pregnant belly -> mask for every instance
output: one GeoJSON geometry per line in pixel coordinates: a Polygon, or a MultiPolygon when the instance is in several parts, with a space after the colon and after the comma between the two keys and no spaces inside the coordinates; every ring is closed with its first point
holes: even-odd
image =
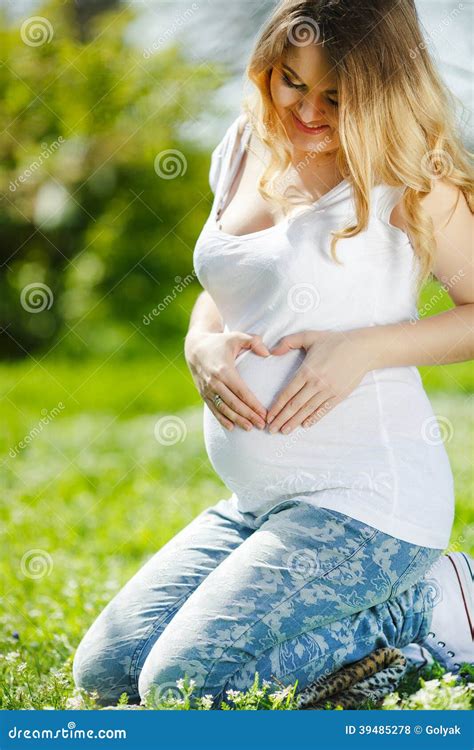
{"type": "MultiPolygon", "coordinates": [[[[247,431],[235,425],[232,431],[225,429],[205,403],[203,421],[205,446],[212,466],[230,490],[236,494],[242,511],[252,511],[298,495],[312,496],[326,490],[349,497],[352,503],[379,502],[382,498],[390,502],[397,496],[435,492],[447,497],[452,491],[452,477],[448,457],[442,441],[432,441],[436,418],[416,368],[400,367],[368,372],[349,395],[309,428],[297,427],[288,435],[269,433],[268,428],[247,431]]],[[[269,408],[283,388],[291,381],[304,359],[305,351],[298,349],[281,356],[261,357],[247,350],[236,359],[236,367],[245,383],[265,407],[269,408]]]]}
{"type": "MultiPolygon", "coordinates": [[[[299,494],[310,493],[329,487],[336,490],[356,487],[358,481],[354,467],[360,467],[360,482],[364,484],[369,455],[372,469],[376,467],[379,483],[388,482],[386,450],[381,444],[378,407],[372,377],[367,376],[349,396],[309,428],[299,427],[286,436],[279,432],[271,434],[266,427],[263,431],[257,428],[247,431],[235,425],[232,432],[223,427],[205,403],[204,410],[204,436],[207,453],[214,468],[225,484],[239,496],[241,510],[299,494]]],[[[247,350],[235,360],[237,369],[246,384],[264,406],[269,408],[283,388],[291,381],[306,356],[304,350],[298,349],[281,356],[261,357],[247,350]]]]}

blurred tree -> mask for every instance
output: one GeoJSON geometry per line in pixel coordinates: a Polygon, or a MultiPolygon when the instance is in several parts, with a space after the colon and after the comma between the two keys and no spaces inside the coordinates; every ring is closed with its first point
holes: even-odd
{"type": "Polygon", "coordinates": [[[212,93],[226,75],[216,67],[186,62],[177,46],[159,50],[148,58],[124,43],[124,32],[133,15],[130,7],[87,16],[87,42],[77,39],[74,16],[61,0],[51,0],[36,11],[36,16],[0,29],[0,95],[3,105],[0,111],[0,246],[2,269],[0,284],[2,338],[1,353],[11,357],[59,344],[70,353],[114,351],[127,341],[126,352],[138,339],[147,344],[184,333],[196,286],[192,282],[192,247],[207,215],[211,196],[207,180],[209,156],[179,134],[203,111],[212,112],[212,93]],[[175,298],[172,304],[160,305],[170,292],[175,298]],[[142,322],[155,309],[147,324],[142,322]]]}
{"type": "Polygon", "coordinates": [[[73,15],[73,17],[76,22],[79,33],[79,38],[81,42],[89,41],[92,37],[91,22],[95,16],[118,7],[121,0],[74,0],[74,2],[70,2],[68,6],[73,15]]]}

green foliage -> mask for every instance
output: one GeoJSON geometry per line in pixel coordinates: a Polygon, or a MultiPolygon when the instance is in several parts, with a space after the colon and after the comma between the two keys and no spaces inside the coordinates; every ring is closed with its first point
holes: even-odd
{"type": "MultiPolygon", "coordinates": [[[[195,240],[209,212],[211,194],[208,185],[209,155],[184,136],[187,128],[204,112],[207,121],[216,113],[212,95],[228,74],[214,65],[189,63],[178,47],[162,48],[150,57],[126,42],[126,30],[136,14],[133,4],[99,12],[91,18],[85,35],[69,5],[61,0],[46,0],[36,12],[48,21],[53,32],[49,41],[38,45],[26,44],[21,17],[14,25],[0,24],[0,45],[3,63],[0,67],[0,190],[4,197],[0,229],[0,256],[6,270],[0,281],[0,324],[7,329],[0,342],[0,356],[20,356],[53,348],[81,362],[85,356],[141,356],[184,335],[199,286],[193,273],[192,256],[195,240]],[[22,291],[46,284],[49,304],[40,312],[30,312],[21,302],[22,291]],[[155,171],[155,158],[170,148],[176,151],[182,167],[172,180],[155,171]]],[[[474,374],[466,362],[443,367],[419,368],[428,387],[443,388],[447,381],[472,392],[474,374]]],[[[448,295],[435,280],[424,288],[420,301],[421,314],[434,314],[453,305],[448,295]]]]}
{"type": "MultiPolygon", "coordinates": [[[[441,366],[440,365],[419,367],[425,388],[429,390],[437,390],[454,391],[458,393],[474,393],[474,369],[471,361],[467,361],[441,366]]],[[[439,283],[437,279],[431,278],[424,286],[420,293],[418,307],[420,318],[428,317],[453,308],[454,304],[445,286],[439,283]]]]}
{"type": "Polygon", "coordinates": [[[438,678],[427,680],[420,678],[420,687],[416,692],[406,697],[401,697],[398,691],[391,694],[385,698],[382,706],[383,710],[469,710],[474,708],[474,684],[465,680],[459,681],[451,673],[447,673],[438,678]]]}
{"type": "Polygon", "coordinates": [[[259,674],[255,673],[254,681],[251,687],[246,691],[230,690],[226,691],[226,700],[218,701],[210,694],[199,697],[193,695],[196,683],[186,676],[176,682],[176,689],[169,688],[166,695],[161,694],[159,689],[152,687],[143,702],[145,708],[156,710],[276,710],[293,710],[297,708],[295,695],[297,688],[297,681],[292,685],[275,689],[275,685],[264,679],[260,686],[259,674]]]}
{"type": "Polygon", "coordinates": [[[86,352],[113,352],[140,329],[141,348],[184,332],[197,289],[192,270],[192,247],[209,210],[211,193],[208,184],[209,155],[184,136],[184,128],[206,108],[206,118],[213,114],[212,91],[223,81],[223,72],[207,64],[189,64],[177,47],[165,48],[148,58],[125,41],[125,30],[134,16],[133,5],[96,16],[91,41],[81,41],[67,5],[61,0],[51,0],[38,9],[38,15],[47,19],[54,33],[49,41],[34,47],[24,42],[20,19],[15,25],[0,24],[0,41],[3,63],[0,67],[0,132],[0,191],[4,196],[0,233],[1,258],[8,268],[0,284],[1,323],[9,328],[2,345],[2,353],[20,357],[26,351],[48,348],[54,342],[61,342],[62,351],[83,358],[86,352]],[[32,314],[21,303],[21,292],[29,285],[47,284],[52,305],[32,314]],[[177,151],[177,177],[168,179],[163,157],[158,160],[163,169],[155,171],[155,158],[169,148],[177,151]],[[179,296],[179,301],[145,328],[142,319],[170,294],[179,296]]]}
{"type": "MultiPolygon", "coordinates": [[[[7,327],[0,355],[19,356],[54,349],[47,359],[28,358],[0,368],[3,402],[1,448],[4,458],[0,521],[2,609],[0,616],[0,708],[96,709],[96,697],[73,687],[71,669],[74,650],[89,624],[118,590],[151,555],[203,509],[228,494],[208,463],[201,436],[202,406],[182,357],[182,341],[197,288],[192,272],[192,250],[198,233],[207,216],[211,199],[207,178],[210,157],[185,137],[185,125],[213,109],[211,95],[225,74],[209,65],[191,65],[177,47],[163,50],[147,59],[125,41],[125,29],[134,16],[133,4],[91,18],[87,35],[79,31],[66,2],[50,0],[34,11],[49,21],[55,33],[49,42],[36,46],[24,43],[19,22],[12,27],[0,23],[2,62],[0,69],[0,187],[3,197],[0,225],[0,251],[6,270],[0,281],[0,323],[7,327]],[[172,447],[158,444],[153,429],[159,416],[176,415],[186,426],[186,438],[172,447]],[[26,311],[20,296],[28,285],[47,284],[53,303],[39,314],[26,311]],[[168,149],[178,150],[186,167],[171,181],[156,173],[155,157],[168,149]],[[44,575],[27,570],[29,552],[39,550],[44,575]]],[[[470,427],[462,394],[474,391],[473,372],[469,362],[419,369],[437,410],[457,426],[447,448],[456,479],[457,507],[451,548],[473,551],[474,510],[471,501],[472,474],[469,470],[470,427]]],[[[409,676],[385,707],[463,707],[469,699],[473,674],[466,668],[462,685],[454,685],[435,664],[430,674],[409,676]]],[[[249,692],[233,692],[221,710],[292,710],[296,685],[273,690],[256,677],[249,692]]],[[[419,310],[431,315],[452,306],[449,296],[433,281],[422,292],[419,310]]],[[[186,710],[193,705],[193,684],[183,679],[180,697],[160,696],[153,707],[186,710]]],[[[196,703],[198,710],[209,710],[209,697],[196,703]]],[[[124,693],[116,708],[131,709],[124,693]]]]}
{"type": "MultiPolygon", "coordinates": [[[[206,507],[229,495],[207,461],[202,436],[202,407],[183,359],[169,348],[165,357],[126,363],[119,359],[78,363],[76,367],[65,361],[49,359],[37,364],[27,361],[0,367],[2,422],[8,428],[0,432],[3,492],[0,501],[0,585],[2,589],[2,609],[0,613],[0,708],[94,708],[93,698],[74,689],[71,674],[71,656],[88,626],[112,597],[155,552],[206,507]],[[162,415],[177,415],[187,427],[185,439],[167,447],[155,441],[154,426],[162,415]],[[41,550],[37,560],[44,563],[44,576],[32,577],[24,572],[30,550],[41,550]],[[60,400],[66,406],[36,431],[45,410],[50,415],[60,400]]],[[[451,440],[446,445],[456,478],[456,514],[450,547],[474,553],[474,516],[471,493],[470,436],[472,428],[463,397],[436,392],[431,395],[435,412],[445,415],[455,426],[451,440]]],[[[414,693],[420,686],[416,679],[407,689],[414,693]]],[[[425,680],[440,677],[432,672],[425,680]]]]}

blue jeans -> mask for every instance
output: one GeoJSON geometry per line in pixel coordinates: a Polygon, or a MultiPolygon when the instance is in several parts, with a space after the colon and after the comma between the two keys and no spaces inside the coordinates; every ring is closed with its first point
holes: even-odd
{"type": "Polygon", "coordinates": [[[247,690],[256,675],[273,683],[275,677],[287,686],[298,679],[298,693],[320,675],[329,674],[383,646],[401,647],[424,639],[430,629],[432,604],[429,570],[443,550],[417,546],[398,539],[343,514],[294,499],[281,502],[261,516],[238,512],[231,496],[204,510],[150,559],[112,599],[85,634],[75,654],[73,669],[75,683],[89,691],[96,690],[102,705],[116,702],[122,692],[128,693],[130,702],[138,702],[152,686],[165,695],[185,673],[196,681],[195,696],[213,694],[216,706],[228,689],[247,690]]]}

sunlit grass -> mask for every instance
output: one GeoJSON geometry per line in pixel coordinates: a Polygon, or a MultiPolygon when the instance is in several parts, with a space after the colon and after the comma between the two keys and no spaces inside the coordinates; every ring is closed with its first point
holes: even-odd
{"type": "MultiPolygon", "coordinates": [[[[0,708],[64,708],[73,694],[70,657],[86,629],[107,602],[158,548],[206,507],[230,495],[211,468],[205,452],[202,435],[202,406],[184,362],[174,351],[165,358],[156,357],[127,363],[112,360],[108,363],[26,362],[0,367],[3,396],[3,419],[8,429],[1,434],[3,492],[0,513],[1,545],[0,588],[4,593],[0,618],[0,708]],[[159,416],[176,414],[185,424],[186,439],[166,447],[155,440],[154,429],[159,416]],[[60,402],[64,405],[51,416],[60,402]]],[[[452,423],[452,435],[446,445],[456,480],[457,509],[451,547],[473,552],[472,472],[469,460],[472,437],[472,414],[465,394],[454,391],[450,376],[442,389],[429,392],[435,412],[452,423]]],[[[463,380],[463,367],[458,368],[457,378],[463,380]]]]}

